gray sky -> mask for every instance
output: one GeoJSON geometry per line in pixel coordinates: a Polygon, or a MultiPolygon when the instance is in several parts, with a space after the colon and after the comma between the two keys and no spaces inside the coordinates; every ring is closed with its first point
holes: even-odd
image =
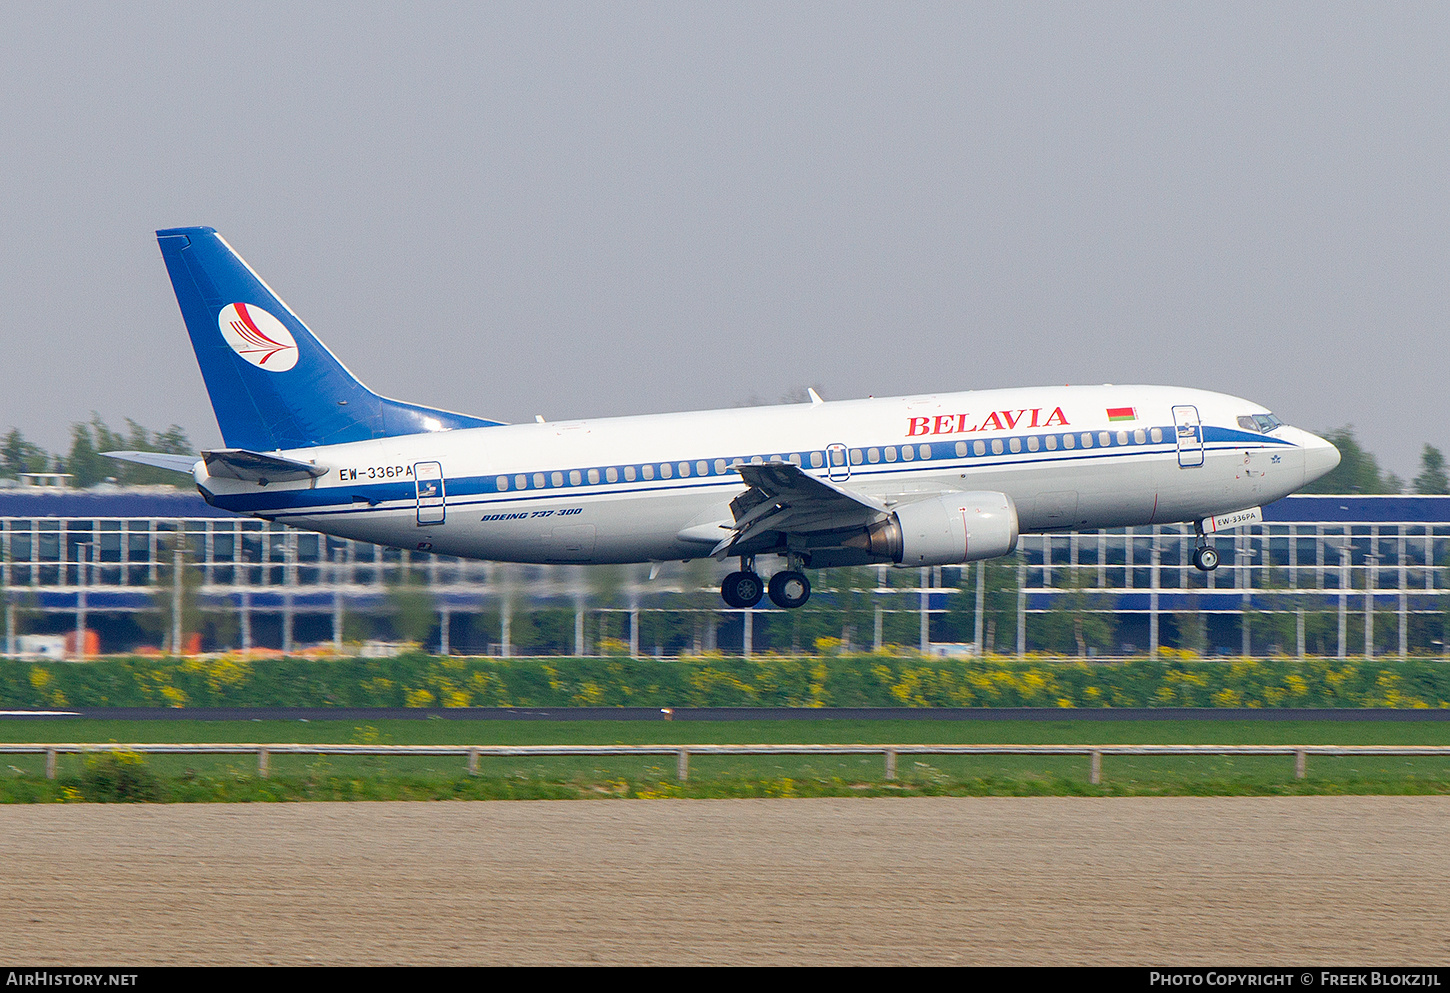
{"type": "Polygon", "coordinates": [[[220,440],[153,235],[156,227],[213,224],[368,385],[386,395],[510,421],[730,406],[814,383],[829,398],[1055,383],[1140,382],[1192,385],[1246,396],[1313,430],[1351,424],[1386,467],[1412,477],[1423,442],[1450,448],[1445,379],[1450,249],[1450,6],[1442,4],[426,4],[6,4],[0,12],[0,332],[0,422],[55,450],[68,446],[68,424],[90,416],[186,427],[201,446],[220,440]]]}

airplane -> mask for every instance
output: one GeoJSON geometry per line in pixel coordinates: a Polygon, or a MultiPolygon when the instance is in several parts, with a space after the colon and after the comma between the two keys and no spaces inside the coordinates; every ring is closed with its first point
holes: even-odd
{"type": "Polygon", "coordinates": [[[190,455],[112,451],[111,457],[187,472],[209,505],[302,529],[405,549],[476,559],[529,563],[637,563],[736,557],[740,565],[721,582],[720,595],[729,608],[752,608],[766,595],[781,609],[799,608],[812,593],[805,570],[882,563],[904,567],[955,565],[1011,554],[1021,534],[1192,522],[1197,536],[1194,565],[1207,572],[1219,564],[1213,533],[1262,520],[1260,508],[1330,472],[1341,458],[1332,444],[1247,400],[1203,390],[1157,386],[1040,387],[829,401],[810,389],[807,403],[707,411],[514,424],[384,398],[362,385],[213,228],[160,229],[158,241],[226,447],[190,455]],[[759,556],[776,556],[781,566],[765,582],[756,570],[759,556]]]}

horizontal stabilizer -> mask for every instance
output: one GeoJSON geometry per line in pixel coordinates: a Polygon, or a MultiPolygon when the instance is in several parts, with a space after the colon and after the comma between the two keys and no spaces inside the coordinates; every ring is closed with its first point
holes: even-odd
{"type": "Polygon", "coordinates": [[[200,460],[200,456],[180,454],[133,451],[120,451],[100,453],[105,457],[183,473],[190,475],[196,463],[200,460]]]}
{"type": "Polygon", "coordinates": [[[225,449],[202,453],[210,476],[262,483],[292,481],[323,476],[330,470],[312,463],[241,449],[225,449]]]}

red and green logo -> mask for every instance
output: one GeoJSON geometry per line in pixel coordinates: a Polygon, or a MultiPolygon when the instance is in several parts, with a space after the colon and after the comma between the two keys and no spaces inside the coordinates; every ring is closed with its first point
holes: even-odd
{"type": "Polygon", "coordinates": [[[1136,415],[1135,408],[1131,407],[1106,408],[1107,417],[1110,422],[1132,421],[1136,419],[1136,415]]]}

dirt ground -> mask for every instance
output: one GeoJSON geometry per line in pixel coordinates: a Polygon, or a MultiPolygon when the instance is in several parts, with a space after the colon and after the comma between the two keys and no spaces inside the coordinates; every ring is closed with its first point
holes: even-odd
{"type": "Polygon", "coordinates": [[[1307,797],[1303,798],[710,800],[176,805],[35,805],[0,808],[0,960],[23,965],[285,964],[1439,964],[1450,963],[1450,798],[1307,797]]]}

